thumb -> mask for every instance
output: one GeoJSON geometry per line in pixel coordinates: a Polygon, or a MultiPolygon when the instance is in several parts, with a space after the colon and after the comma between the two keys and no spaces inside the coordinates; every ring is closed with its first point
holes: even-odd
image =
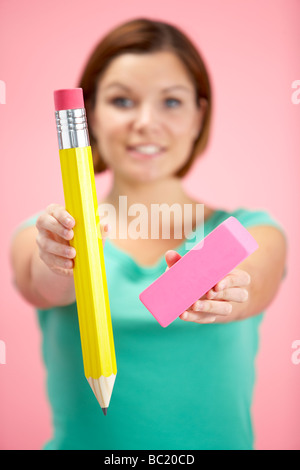
{"type": "Polygon", "coordinates": [[[101,235],[103,247],[104,247],[107,236],[108,238],[108,233],[110,232],[111,228],[112,227],[108,224],[105,224],[104,226],[100,224],[101,231],[101,235]]]}
{"type": "Polygon", "coordinates": [[[165,258],[168,266],[167,266],[166,270],[167,270],[172,266],[180,259],[181,259],[181,255],[176,252],[177,251],[172,250],[168,250],[165,254],[165,258]]]}

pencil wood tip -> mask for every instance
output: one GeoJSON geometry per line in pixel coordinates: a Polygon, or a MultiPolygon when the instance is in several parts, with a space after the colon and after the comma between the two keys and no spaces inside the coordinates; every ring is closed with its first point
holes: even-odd
{"type": "Polygon", "coordinates": [[[108,377],[102,376],[101,375],[99,379],[95,379],[91,377],[87,379],[93,391],[98,402],[102,409],[104,415],[106,416],[115,379],[115,375],[113,374],[108,377]]]}

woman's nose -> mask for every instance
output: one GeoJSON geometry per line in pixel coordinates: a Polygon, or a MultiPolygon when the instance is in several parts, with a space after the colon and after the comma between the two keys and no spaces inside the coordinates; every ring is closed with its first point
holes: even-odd
{"type": "Polygon", "coordinates": [[[159,118],[156,111],[153,106],[152,106],[148,104],[144,104],[139,106],[136,111],[134,118],[133,126],[135,130],[140,130],[146,128],[155,128],[159,127],[159,118]]]}

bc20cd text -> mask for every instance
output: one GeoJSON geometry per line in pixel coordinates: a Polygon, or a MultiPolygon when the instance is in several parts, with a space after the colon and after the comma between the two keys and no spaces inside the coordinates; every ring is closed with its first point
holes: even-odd
{"type": "Polygon", "coordinates": [[[149,465],[154,464],[159,464],[163,465],[170,464],[176,465],[174,464],[181,464],[186,465],[195,463],[194,462],[194,456],[192,455],[184,455],[186,454],[178,455],[175,454],[171,455],[165,454],[161,454],[159,455],[149,455],[148,458],[148,463],[149,465]]]}

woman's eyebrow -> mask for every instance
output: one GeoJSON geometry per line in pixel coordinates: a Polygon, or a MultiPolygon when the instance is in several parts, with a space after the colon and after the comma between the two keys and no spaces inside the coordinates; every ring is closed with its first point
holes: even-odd
{"type": "MultiPolygon", "coordinates": [[[[189,88],[183,85],[175,85],[168,87],[161,90],[162,93],[167,92],[171,90],[180,89],[187,92],[192,93],[192,90],[189,88]]],[[[113,82],[108,85],[108,86],[103,89],[106,90],[113,87],[119,87],[124,89],[128,91],[132,91],[133,90],[129,87],[119,82],[113,82]]]]}
{"type": "Polygon", "coordinates": [[[130,91],[130,88],[118,82],[112,82],[112,83],[108,85],[108,86],[103,89],[106,90],[112,87],[120,87],[125,89],[129,91],[130,91]]]}
{"type": "Polygon", "coordinates": [[[194,92],[193,91],[192,89],[187,87],[183,85],[174,85],[172,86],[171,86],[162,90],[162,92],[167,92],[174,89],[180,89],[184,91],[186,91],[190,93],[194,92]]]}

